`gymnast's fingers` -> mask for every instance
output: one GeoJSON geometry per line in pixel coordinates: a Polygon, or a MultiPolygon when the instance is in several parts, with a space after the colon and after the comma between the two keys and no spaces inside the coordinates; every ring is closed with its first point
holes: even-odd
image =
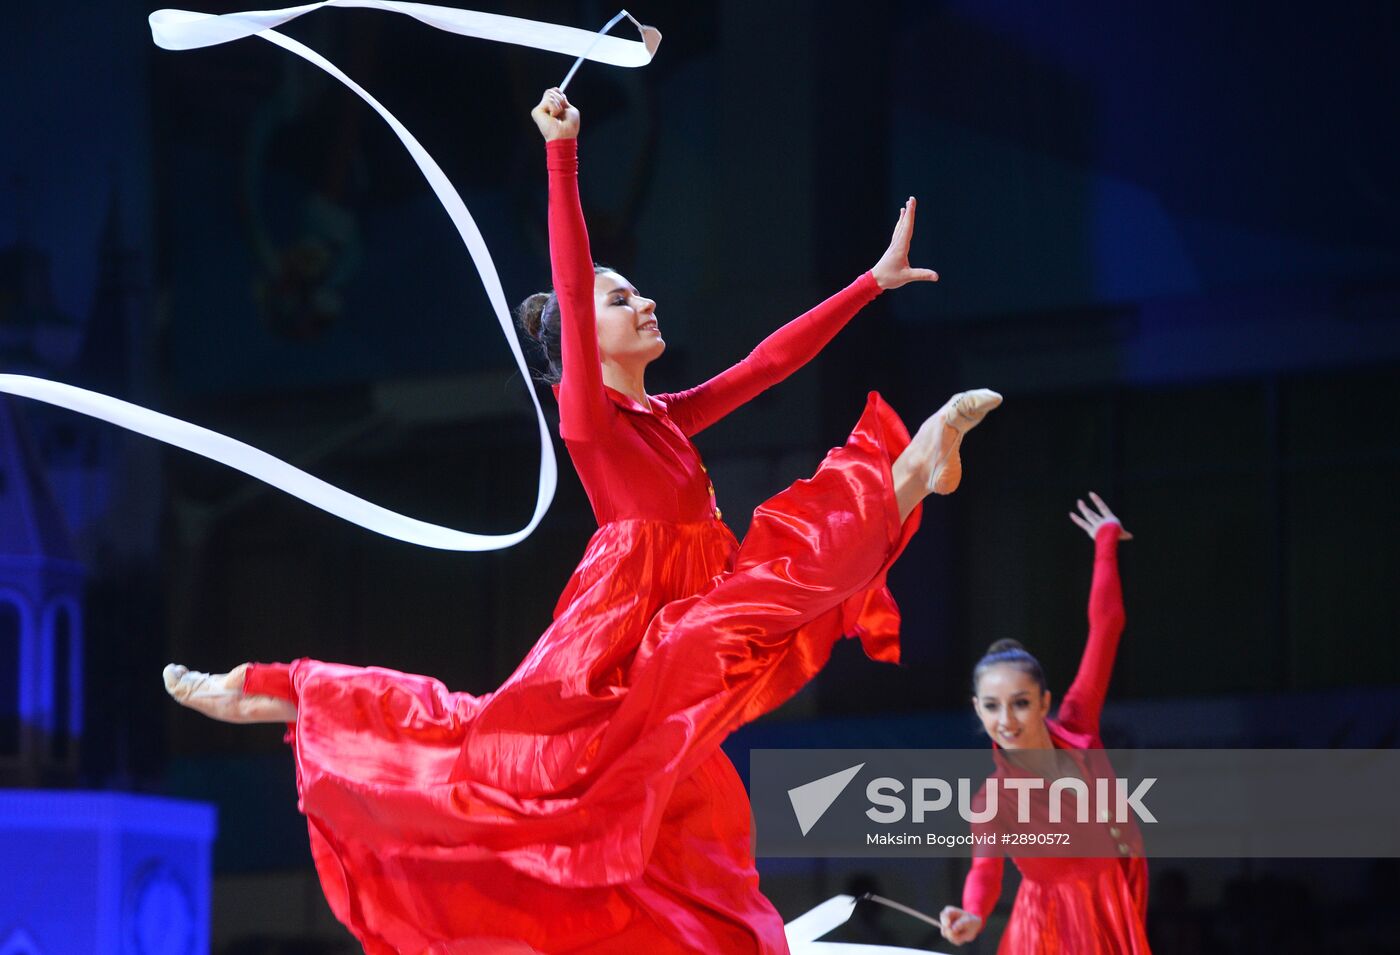
{"type": "Polygon", "coordinates": [[[902,207],[897,229],[902,244],[906,250],[912,238],[914,216],[914,201],[911,196],[902,207]]]}
{"type": "Polygon", "coordinates": [[[944,907],[939,916],[939,926],[940,932],[945,939],[950,939],[952,927],[960,911],[955,907],[950,905],[944,907]]]}
{"type": "Polygon", "coordinates": [[[964,913],[953,926],[954,936],[953,941],[959,945],[971,940],[978,934],[981,919],[970,913],[964,913]]]}
{"type": "Polygon", "coordinates": [[[898,212],[895,226],[892,232],[891,241],[891,246],[897,245],[900,241],[901,232],[906,216],[906,209],[902,206],[898,212]]]}
{"type": "Polygon", "coordinates": [[[1100,511],[1106,517],[1112,517],[1113,513],[1108,507],[1099,495],[1095,492],[1091,491],[1089,494],[1090,498],[1100,511]]]}

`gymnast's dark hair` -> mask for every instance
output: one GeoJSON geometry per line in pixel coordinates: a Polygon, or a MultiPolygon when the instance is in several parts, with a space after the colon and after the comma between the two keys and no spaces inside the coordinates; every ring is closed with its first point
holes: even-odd
{"type": "MultiPolygon", "coordinates": [[[[548,366],[538,377],[547,384],[558,384],[562,378],[562,363],[560,329],[560,311],[557,296],[553,290],[534,294],[525,299],[517,309],[516,318],[520,329],[540,347],[548,366]]],[[[608,267],[594,263],[593,270],[595,275],[614,270],[608,267]]]]}
{"type": "Polygon", "coordinates": [[[977,693],[978,684],[983,674],[992,666],[1005,664],[1014,666],[1032,677],[1038,684],[1042,693],[1048,689],[1043,670],[1038,660],[1027,651],[1020,642],[1013,639],[999,639],[991,644],[981,659],[974,668],[972,676],[973,694],[977,693]]]}

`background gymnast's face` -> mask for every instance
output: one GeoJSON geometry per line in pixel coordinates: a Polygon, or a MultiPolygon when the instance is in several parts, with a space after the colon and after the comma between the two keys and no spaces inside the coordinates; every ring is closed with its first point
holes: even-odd
{"type": "Polygon", "coordinates": [[[1008,664],[998,664],[988,668],[979,679],[973,702],[974,708],[988,736],[1006,749],[1047,748],[1052,746],[1045,722],[1050,708],[1051,696],[1049,691],[1042,691],[1035,679],[1018,667],[1008,664]]]}
{"type": "Polygon", "coordinates": [[[616,272],[608,271],[595,275],[595,303],[598,344],[601,357],[623,364],[648,363],[661,355],[666,347],[655,314],[655,302],[640,295],[627,279],[616,272]]]}

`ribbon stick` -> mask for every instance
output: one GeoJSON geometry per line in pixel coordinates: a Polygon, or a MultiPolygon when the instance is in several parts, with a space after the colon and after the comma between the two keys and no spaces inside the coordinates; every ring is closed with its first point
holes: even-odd
{"type": "Polygon", "coordinates": [[[644,43],[653,55],[661,38],[660,33],[653,28],[642,24],[623,9],[599,30],[591,44],[578,57],[558,87],[563,93],[580,67],[597,45],[605,39],[607,35],[624,17],[632,21],[642,35],[644,43]]]}
{"type": "Polygon", "coordinates": [[[862,901],[869,900],[920,920],[936,928],[941,928],[941,921],[913,908],[873,893],[867,893],[861,897],[862,901]]]}
{"type": "MultiPolygon", "coordinates": [[[[479,229],[460,196],[436,162],[401,123],[372,96],[317,52],[272,28],[323,7],[353,7],[407,14],[434,28],[491,41],[511,43],[621,67],[638,68],[650,62],[661,39],[657,30],[639,25],[643,40],[631,41],[564,26],[461,9],[392,0],[325,0],[315,3],[269,11],[254,11],[216,15],[169,9],[152,12],[149,21],[155,43],[168,50],[189,50],[256,36],[300,56],[342,82],[374,109],[400,138],[451,219],[471,257],[523,380],[531,379],[495,266],[479,229]]],[[[94,417],[220,462],[259,479],[318,508],[377,533],[416,545],[454,551],[487,551],[513,546],[534,531],[550,505],[557,487],[557,464],[546,420],[535,389],[528,389],[536,414],[541,450],[535,509],[526,527],[513,533],[497,535],[474,534],[416,520],[358,498],[249,445],[185,421],[91,391],[28,376],[0,375],[0,391],[44,402],[94,417]]]]}

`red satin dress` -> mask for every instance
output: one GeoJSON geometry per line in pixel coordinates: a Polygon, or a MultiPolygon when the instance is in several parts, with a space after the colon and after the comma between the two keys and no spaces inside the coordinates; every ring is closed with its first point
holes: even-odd
{"type": "MultiPolygon", "coordinates": [[[[1101,816],[1073,834],[1074,846],[1089,842],[1097,858],[1026,857],[1014,860],[1023,877],[997,952],[1005,955],[1147,955],[1149,948],[1145,924],[1149,882],[1140,831],[1132,821],[1121,826],[1101,816]]],[[[1096,557],[1088,611],[1090,632],[1079,670],[1060,707],[1057,719],[1046,720],[1054,747],[1086,754],[1074,756],[1084,780],[1113,775],[1106,758],[1093,757],[1092,751],[1104,749],[1099,734],[1100,717],[1125,619],[1117,562],[1118,524],[1105,524],[1095,538],[1096,557]]],[[[986,920],[1000,896],[1004,862],[1001,856],[976,856],[964,887],[962,908],[986,920]]],[[[1003,748],[994,743],[998,776],[1025,775],[1005,759],[1003,748]]],[[[1048,814],[1048,803],[1042,790],[1032,802],[1032,820],[1048,814]]]]}
{"type": "Polygon", "coordinates": [[[722,522],[703,464],[690,438],[810,360],[879,289],[870,274],[771,335],[746,359],[697,388],[639,403],[603,386],[596,342],[593,269],[578,196],[575,140],[549,142],[551,253],[562,318],[561,432],[600,523],[556,607],[554,622],[502,687],[481,697],[450,691],[432,678],[311,661],[250,667],[244,691],[292,699],[299,709],[292,733],[301,809],[307,818],[315,864],[331,908],[370,953],[785,953],[782,919],[760,892],[751,852],[749,801],[735,770],[718,746],[730,731],[787,700],[823,666],[836,639],[853,634],[877,660],[898,661],[898,612],[884,583],[886,571],[918,525],[918,512],[900,522],[890,466],[910,438],[896,415],[874,394],[845,446],[831,451],[816,472],[758,507],[742,545],[722,522]]]}

